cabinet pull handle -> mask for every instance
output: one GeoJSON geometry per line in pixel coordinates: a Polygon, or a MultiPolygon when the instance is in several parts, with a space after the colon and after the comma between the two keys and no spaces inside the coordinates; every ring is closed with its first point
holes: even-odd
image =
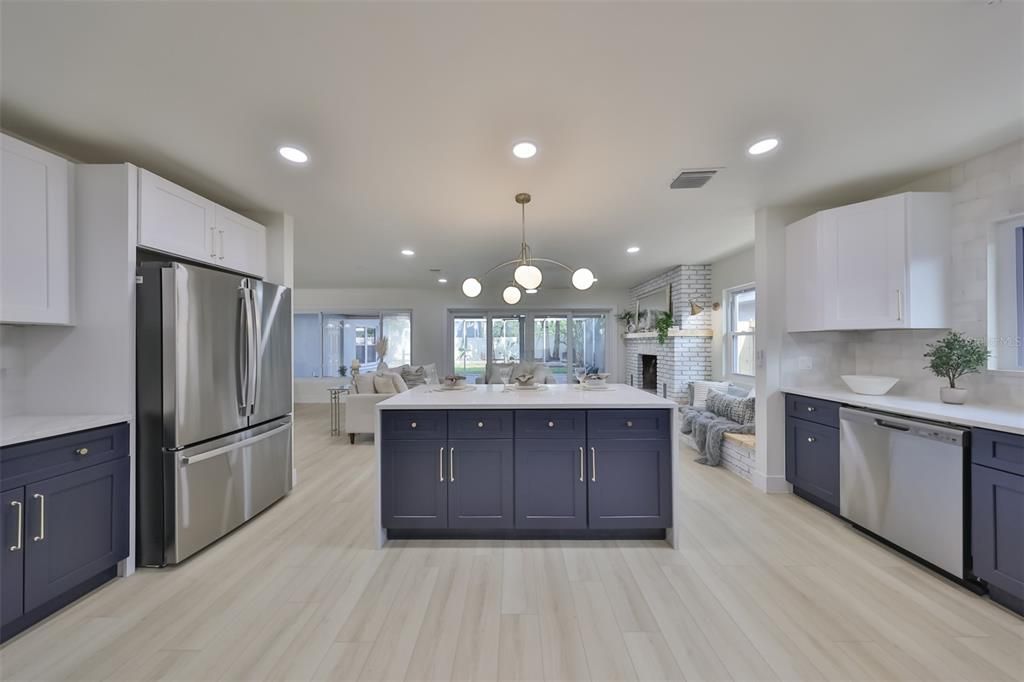
{"type": "Polygon", "coordinates": [[[632,428],[633,424],[634,423],[630,420],[626,420],[626,425],[628,428],[632,428]]]}
{"type": "Polygon", "coordinates": [[[449,482],[455,482],[454,469],[453,459],[454,451],[453,447],[449,449],[449,482]]]}
{"type": "Polygon", "coordinates": [[[484,423],[483,421],[479,421],[477,424],[478,429],[479,428],[483,428],[484,427],[484,423]]]}
{"type": "Polygon", "coordinates": [[[439,482],[445,482],[444,473],[444,467],[443,460],[444,452],[445,448],[442,446],[439,450],[439,482]]]}
{"type": "Polygon", "coordinates": [[[812,437],[807,437],[807,441],[808,443],[812,443],[816,442],[816,438],[812,437]]]}
{"type": "Polygon", "coordinates": [[[816,408],[813,406],[809,406],[806,408],[807,412],[812,413],[816,411],[816,408]]]}
{"type": "Polygon", "coordinates": [[[592,472],[591,481],[595,483],[597,479],[596,474],[596,449],[593,447],[591,447],[592,465],[592,472]]]}
{"type": "Polygon", "coordinates": [[[23,504],[19,501],[11,501],[10,506],[17,507],[18,513],[17,528],[17,532],[16,536],[17,540],[15,545],[8,547],[10,552],[20,551],[23,547],[23,519],[24,521],[23,504]]]}
{"type": "Polygon", "coordinates": [[[410,423],[410,428],[414,429],[417,428],[417,423],[414,421],[410,423]]]}
{"type": "Polygon", "coordinates": [[[45,499],[44,495],[38,493],[33,495],[34,498],[39,500],[40,521],[39,528],[39,535],[33,538],[34,542],[42,541],[45,540],[45,499]]]}
{"type": "Polygon", "coordinates": [[[903,294],[901,289],[896,289],[897,301],[897,321],[902,321],[903,317],[903,294]]]}
{"type": "Polygon", "coordinates": [[[580,470],[579,481],[582,482],[584,481],[585,471],[585,460],[584,447],[580,445],[579,450],[580,460],[579,462],[580,466],[580,470]]]}
{"type": "Polygon", "coordinates": [[[213,225],[210,228],[210,251],[211,249],[210,258],[217,258],[216,247],[216,229],[213,225]]]}
{"type": "Polygon", "coordinates": [[[219,230],[220,238],[220,252],[219,259],[224,261],[224,230],[219,230]]]}
{"type": "Polygon", "coordinates": [[[75,450],[76,455],[84,456],[88,455],[89,451],[89,449],[85,447],[83,447],[75,450]]]}
{"type": "Polygon", "coordinates": [[[553,428],[554,426],[554,422],[549,420],[547,424],[548,428],[553,428]]]}

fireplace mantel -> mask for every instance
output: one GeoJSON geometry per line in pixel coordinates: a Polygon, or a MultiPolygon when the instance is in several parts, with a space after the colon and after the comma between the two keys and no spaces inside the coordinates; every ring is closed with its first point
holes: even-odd
{"type": "MultiPolygon", "coordinates": [[[[668,337],[713,337],[713,330],[710,329],[669,329],[668,337]]],[[[642,339],[657,338],[658,334],[655,330],[646,332],[640,332],[624,333],[622,338],[629,339],[642,339]]]]}

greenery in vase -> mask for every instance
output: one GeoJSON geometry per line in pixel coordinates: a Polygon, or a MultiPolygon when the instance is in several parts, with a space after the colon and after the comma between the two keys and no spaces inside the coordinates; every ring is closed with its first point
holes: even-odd
{"type": "Polygon", "coordinates": [[[659,315],[655,325],[657,333],[657,337],[659,344],[663,344],[667,341],[669,334],[669,330],[675,325],[672,313],[664,312],[659,315]]]}
{"type": "Polygon", "coordinates": [[[957,388],[956,380],[965,375],[979,372],[986,364],[990,354],[983,341],[970,338],[956,331],[950,331],[947,335],[934,344],[927,344],[928,352],[924,353],[924,358],[929,358],[929,365],[924,369],[929,369],[938,377],[948,379],[950,388],[957,388]]]}
{"type": "Polygon", "coordinates": [[[634,311],[630,310],[626,310],[618,315],[617,318],[621,321],[627,324],[632,323],[635,319],[635,315],[634,311]]]}

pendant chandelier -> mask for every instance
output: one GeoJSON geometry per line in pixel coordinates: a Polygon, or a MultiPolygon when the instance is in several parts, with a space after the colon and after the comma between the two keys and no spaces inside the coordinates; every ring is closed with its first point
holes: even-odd
{"type": "Polygon", "coordinates": [[[474,298],[480,295],[483,287],[481,280],[498,270],[515,264],[512,281],[503,289],[502,298],[508,305],[514,305],[521,300],[523,290],[533,293],[542,286],[543,274],[535,264],[538,262],[554,264],[571,273],[571,282],[574,288],[581,290],[588,290],[596,280],[592,271],[585,267],[574,269],[558,261],[547,258],[533,257],[526,239],[525,216],[525,205],[531,201],[531,195],[527,193],[517,193],[514,200],[521,206],[522,226],[520,252],[518,257],[495,266],[478,278],[473,276],[466,278],[462,284],[462,291],[467,297],[474,298]]]}

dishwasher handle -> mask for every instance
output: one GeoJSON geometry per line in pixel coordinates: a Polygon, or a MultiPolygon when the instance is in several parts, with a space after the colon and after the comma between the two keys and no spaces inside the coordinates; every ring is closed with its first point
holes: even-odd
{"type": "Polygon", "coordinates": [[[967,430],[948,425],[927,421],[908,418],[890,414],[846,407],[840,407],[840,422],[852,422],[867,425],[874,428],[892,430],[917,437],[924,438],[958,446],[966,445],[966,436],[967,430]]]}

